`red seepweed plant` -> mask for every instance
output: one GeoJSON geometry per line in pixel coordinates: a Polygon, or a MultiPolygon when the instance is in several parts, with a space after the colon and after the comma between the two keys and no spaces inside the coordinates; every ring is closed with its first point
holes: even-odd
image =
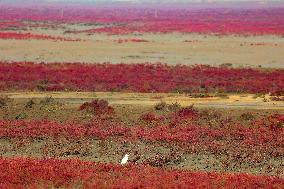
{"type": "Polygon", "coordinates": [[[2,170],[0,174],[0,188],[36,188],[41,187],[46,188],[50,187],[63,188],[71,188],[79,186],[83,188],[126,188],[124,189],[136,188],[220,188],[282,188],[284,184],[284,180],[276,177],[262,176],[256,176],[243,173],[237,174],[205,172],[182,171],[153,168],[149,166],[131,164],[126,166],[111,164],[91,162],[77,160],[73,159],[74,160],[42,159],[16,158],[10,159],[6,158],[0,158],[0,169],[2,170]]]}
{"type": "Polygon", "coordinates": [[[1,6],[0,11],[0,20],[6,21],[0,23],[0,29],[8,29],[12,26],[18,28],[27,23],[21,23],[22,20],[34,22],[53,22],[55,26],[59,23],[83,23],[88,24],[97,23],[101,26],[85,30],[65,31],[75,33],[89,33],[87,34],[97,33],[120,34],[120,35],[134,33],[168,33],[172,32],[213,34],[222,35],[229,35],[233,34],[242,35],[261,35],[265,34],[276,35],[284,35],[283,25],[284,7],[264,7],[251,9],[217,8],[186,8],[180,9],[176,8],[166,9],[161,8],[156,11],[152,8],[130,7],[118,7],[112,6],[104,8],[100,7],[64,7],[60,6],[40,8],[13,7],[1,6]],[[117,23],[110,26],[109,23],[117,23]]]}
{"type": "Polygon", "coordinates": [[[108,101],[101,99],[97,99],[90,102],[86,102],[80,106],[79,110],[85,110],[90,112],[96,115],[106,114],[109,115],[113,115],[114,113],[114,109],[110,106],[109,105],[108,101]]]}
{"type": "Polygon", "coordinates": [[[0,32],[0,39],[9,39],[24,40],[28,40],[32,39],[37,40],[43,40],[60,41],[82,41],[79,39],[74,39],[62,37],[58,37],[54,36],[39,34],[26,33],[18,32],[0,32]]]}
{"type": "Polygon", "coordinates": [[[284,84],[284,72],[282,69],[268,70],[258,70],[250,68],[239,68],[215,67],[200,65],[191,66],[183,65],[179,65],[173,66],[165,64],[86,64],[75,63],[77,64],[61,63],[38,64],[30,62],[16,62],[10,63],[4,62],[0,62],[0,77],[1,81],[0,86],[1,91],[20,89],[21,90],[37,90],[39,85],[45,84],[40,90],[51,91],[65,90],[70,91],[113,91],[136,92],[174,92],[197,93],[213,93],[217,92],[238,93],[272,93],[283,94],[284,84]]]}

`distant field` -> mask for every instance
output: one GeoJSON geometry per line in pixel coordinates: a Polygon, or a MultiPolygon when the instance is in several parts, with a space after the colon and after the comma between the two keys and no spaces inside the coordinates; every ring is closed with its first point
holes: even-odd
{"type": "Polygon", "coordinates": [[[146,8],[137,9],[92,7],[72,9],[73,8],[50,7],[43,9],[30,8],[32,11],[22,8],[11,7],[13,8],[0,7],[0,55],[2,60],[13,61],[56,62],[75,62],[98,63],[106,62],[115,63],[130,63],[159,62],[171,64],[185,64],[189,65],[200,64],[216,65],[229,64],[238,67],[242,66],[284,68],[284,49],[284,31],[283,27],[284,8],[232,9],[228,8],[220,9],[208,9],[158,10],[146,8]]]}
{"type": "Polygon", "coordinates": [[[29,28],[63,28],[66,33],[106,33],[122,35],[132,33],[167,33],[171,32],[192,33],[226,34],[257,35],[269,34],[274,35],[284,35],[283,23],[284,8],[249,8],[240,9],[224,8],[198,8],[196,9],[188,7],[181,9],[170,8],[166,9],[153,8],[125,7],[117,7],[113,6],[107,7],[99,7],[93,6],[87,7],[66,7],[62,6],[54,7],[32,7],[28,9],[21,7],[8,7],[2,6],[0,9],[0,19],[5,22],[1,26],[2,29],[29,28]],[[89,28],[82,29],[68,28],[61,25],[64,23],[81,23],[89,28]],[[36,21],[41,23],[29,23],[25,21],[36,21]]]}
{"type": "Polygon", "coordinates": [[[123,36],[117,35],[113,35],[95,34],[90,36],[83,34],[73,35],[55,34],[51,35],[53,31],[42,31],[48,36],[57,36],[53,39],[60,39],[56,42],[50,37],[45,40],[32,38],[28,40],[0,39],[0,55],[2,60],[13,61],[53,62],[75,62],[98,63],[106,62],[115,63],[139,63],[150,62],[154,63],[159,62],[171,64],[184,64],[188,65],[201,64],[205,64],[217,66],[223,64],[231,64],[236,67],[260,67],[284,68],[284,38],[277,36],[238,37],[230,36],[224,36],[220,37],[208,35],[186,34],[145,34],[137,36],[132,34],[123,36]],[[75,41],[78,37],[82,41],[75,41]],[[138,39],[133,41],[130,39],[138,39]]]}

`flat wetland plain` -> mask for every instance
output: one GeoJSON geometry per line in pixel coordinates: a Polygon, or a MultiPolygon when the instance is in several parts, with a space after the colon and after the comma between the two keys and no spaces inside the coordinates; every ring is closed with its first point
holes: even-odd
{"type": "Polygon", "coordinates": [[[280,34],[224,34],[184,32],[131,32],[127,34],[113,34],[105,32],[77,32],[104,26],[103,24],[51,22],[23,21],[23,23],[34,27],[2,29],[7,21],[0,21],[0,89],[0,135],[0,170],[10,170],[6,174],[0,173],[0,187],[17,188],[167,188],[177,187],[184,188],[251,188],[284,188],[284,92],[281,88],[284,69],[284,36],[280,34]],[[141,64],[127,69],[127,74],[108,64],[141,64]],[[125,153],[130,155],[127,165],[121,167],[120,162],[125,153]],[[85,72],[78,71],[83,65],[78,63],[98,64],[98,67],[84,67],[85,72]],[[159,170],[165,175],[166,182],[162,179],[150,180],[159,176],[159,170]],[[195,75],[191,73],[202,73],[203,81],[195,75]],[[151,70],[147,65],[153,63],[157,66],[151,70]],[[214,74],[214,80],[207,79],[207,75],[214,74]],[[179,72],[184,71],[179,75],[165,75],[179,72]],[[225,78],[228,74],[237,79],[225,78]],[[66,81],[70,75],[77,77],[66,81]],[[102,91],[94,91],[85,89],[102,89],[102,91]],[[101,73],[92,74],[91,69],[101,73]],[[18,72],[25,69],[28,74],[18,72]],[[259,91],[252,94],[246,91],[259,91]],[[164,94],[158,90],[169,91],[164,94]],[[162,86],[154,86],[155,82],[162,86]],[[178,64],[185,66],[173,67],[178,64]],[[99,75],[105,78],[95,78],[99,75]],[[247,74],[247,78],[240,77],[247,74]]]}
{"type": "MultiPolygon", "coordinates": [[[[174,136],[180,132],[171,130],[176,126],[167,126],[173,124],[183,128],[188,124],[210,129],[218,133],[218,128],[226,125],[226,121],[244,125],[249,128],[257,127],[254,122],[265,120],[271,115],[284,113],[283,102],[263,102],[264,97],[254,97],[250,95],[228,95],[225,100],[224,97],[213,97],[201,99],[191,97],[186,95],[168,94],[117,93],[65,92],[53,93],[25,92],[17,93],[4,93],[0,95],[9,97],[9,101],[0,111],[1,125],[21,123],[28,126],[16,129],[9,134],[2,127],[0,133],[8,136],[0,138],[1,157],[16,157],[20,156],[36,158],[45,158],[50,157],[63,159],[78,158],[82,160],[110,163],[118,163],[125,152],[130,153],[130,162],[141,164],[149,164],[155,167],[172,168],[185,170],[204,171],[213,171],[239,173],[245,172],[257,175],[271,175],[283,177],[283,155],[273,156],[261,151],[255,153],[254,149],[248,150],[241,139],[234,138],[228,132],[221,141],[217,136],[204,136],[203,130],[196,131],[203,139],[197,151],[192,151],[190,144],[179,143],[179,139],[172,143],[161,140],[145,140],[129,139],[128,135],[133,131],[108,138],[89,135],[87,131],[78,137],[64,132],[60,135],[55,134],[52,127],[53,122],[67,124],[76,123],[73,127],[83,124],[95,124],[91,127],[98,127],[103,130],[98,124],[111,124],[123,124],[125,128],[134,129],[141,128],[150,132],[158,128],[168,127],[174,136]],[[106,99],[114,109],[115,114],[99,118],[90,111],[79,111],[80,105],[95,99],[106,99]],[[207,150],[205,146],[207,140],[211,141],[217,141],[226,147],[226,152],[216,153],[210,146],[207,150]],[[45,135],[43,128],[33,128],[28,124],[40,125],[42,120],[51,126],[45,135]],[[235,145],[239,145],[247,153],[245,157],[239,159],[235,145]],[[187,107],[191,107],[187,117],[183,118],[179,113],[187,107]],[[161,109],[157,107],[162,101],[170,106],[161,109]],[[155,115],[156,118],[148,118],[144,115],[155,115]],[[179,123],[175,123],[174,119],[179,119],[179,123]],[[191,116],[192,110],[195,117],[191,116]],[[38,130],[38,134],[32,134],[38,130]],[[233,144],[227,144],[228,140],[233,144]],[[100,119],[106,120],[101,123],[100,119]]],[[[232,133],[235,128],[231,125],[232,133]]],[[[252,137],[259,138],[252,133],[252,137]]],[[[277,150],[282,149],[278,145],[277,150]]]]}
{"type": "Polygon", "coordinates": [[[59,31],[55,33],[51,31],[41,30],[43,34],[77,38],[85,41],[57,41],[57,42],[46,40],[0,40],[0,55],[2,60],[13,61],[53,62],[75,62],[98,63],[106,62],[115,63],[142,63],[147,62],[154,63],[159,62],[171,64],[184,64],[188,65],[205,64],[216,66],[228,63],[238,67],[257,67],[284,68],[284,38],[280,36],[267,35],[259,36],[236,36],[232,35],[224,36],[220,36],[200,34],[182,34],[178,33],[162,34],[146,34],[136,35],[132,34],[124,35],[116,35],[94,34],[90,36],[83,34],[69,35],[59,31]],[[138,39],[148,41],[146,42],[134,42],[130,41],[119,43],[119,40],[129,40],[132,39],[138,39]]]}

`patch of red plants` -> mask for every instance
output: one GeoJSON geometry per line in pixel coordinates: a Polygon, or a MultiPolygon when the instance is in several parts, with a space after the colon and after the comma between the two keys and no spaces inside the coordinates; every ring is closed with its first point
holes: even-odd
{"type": "Polygon", "coordinates": [[[15,121],[0,121],[0,136],[9,136],[14,137],[18,136],[35,137],[40,136],[44,137],[53,136],[70,136],[75,137],[92,136],[100,138],[107,138],[113,136],[117,136],[124,135],[129,132],[129,128],[128,128],[123,125],[119,123],[111,123],[102,119],[98,119],[93,122],[89,124],[79,124],[71,122],[65,124],[61,124],[51,121],[27,121],[23,120],[15,121]]]}
{"type": "Polygon", "coordinates": [[[41,8],[39,7],[35,8],[11,7],[1,6],[0,11],[0,20],[17,21],[23,20],[34,21],[49,21],[57,23],[93,23],[114,24],[88,30],[76,31],[73,32],[99,33],[122,34],[126,34],[138,32],[141,33],[164,33],[173,32],[192,33],[221,34],[260,35],[265,34],[280,35],[284,35],[284,19],[284,7],[242,8],[192,8],[185,8],[181,9],[171,8],[158,8],[157,11],[152,8],[138,7],[120,7],[110,6],[105,8],[92,6],[86,7],[74,7],[52,6],[41,8]]]}
{"type": "Polygon", "coordinates": [[[114,110],[110,105],[109,107],[108,101],[101,99],[97,99],[90,102],[86,102],[80,106],[79,110],[86,110],[96,115],[108,114],[109,115],[114,114],[114,110]]]}
{"type": "Polygon", "coordinates": [[[95,33],[104,33],[120,35],[134,33],[168,33],[172,32],[191,33],[216,34],[221,35],[235,34],[246,35],[250,34],[255,35],[269,34],[284,35],[284,30],[278,24],[283,23],[280,15],[284,14],[283,8],[274,9],[269,9],[201,9],[196,10],[192,9],[174,10],[176,9],[168,10],[158,10],[159,14],[155,16],[154,12],[150,10],[141,10],[131,11],[129,17],[130,19],[126,21],[122,18],[117,17],[119,21],[126,24],[122,26],[110,26],[93,29],[78,31],[74,32],[95,33]],[[143,11],[148,12],[148,15],[143,15],[143,11]],[[135,17],[135,21],[130,18],[135,17]],[[278,15],[275,14],[277,11],[278,15]]]}
{"type": "Polygon", "coordinates": [[[24,24],[20,21],[16,21],[10,20],[12,21],[0,21],[0,30],[6,30],[13,29],[17,28],[17,29],[21,28],[25,26],[25,24],[24,24]]]}
{"type": "Polygon", "coordinates": [[[140,39],[117,39],[119,40],[115,40],[115,42],[120,43],[126,43],[130,42],[139,43],[150,42],[148,40],[140,39]]]}
{"type": "Polygon", "coordinates": [[[39,64],[28,62],[0,62],[0,91],[15,90],[35,90],[56,91],[60,90],[75,91],[111,91],[134,92],[173,92],[196,93],[232,92],[237,93],[262,93],[283,94],[284,84],[284,69],[266,70],[260,70],[248,68],[238,68],[238,69],[222,67],[215,67],[199,65],[194,66],[180,65],[175,66],[163,64],[78,64],[59,63],[39,64]]]}
{"type": "Polygon", "coordinates": [[[282,46],[279,44],[275,43],[261,42],[256,43],[250,42],[251,43],[246,42],[239,44],[242,46],[282,46]]]}
{"type": "Polygon", "coordinates": [[[140,119],[146,122],[147,123],[155,122],[164,121],[165,119],[165,117],[156,115],[155,113],[151,112],[147,113],[146,113],[142,115],[140,119]]]}
{"type": "Polygon", "coordinates": [[[273,130],[277,130],[277,132],[280,128],[280,130],[284,128],[284,115],[282,114],[273,114],[275,115],[271,115],[268,117],[263,119],[257,120],[253,122],[254,126],[258,127],[262,127],[264,126],[269,128],[273,130]]]}
{"type": "MultiPolygon", "coordinates": [[[[166,142],[180,145],[186,148],[211,151],[212,153],[227,152],[234,154],[239,154],[241,150],[245,150],[247,154],[255,154],[256,152],[269,154],[278,157],[283,155],[284,151],[283,145],[284,139],[283,115],[275,115],[267,118],[270,122],[259,121],[254,123],[255,126],[250,128],[243,125],[230,122],[221,127],[213,127],[205,125],[199,125],[195,123],[180,121],[175,121],[169,124],[161,122],[153,127],[146,127],[139,125],[128,127],[121,123],[99,119],[87,124],[82,124],[70,122],[61,124],[51,121],[32,121],[24,120],[8,121],[4,120],[0,121],[0,137],[53,137],[58,136],[81,137],[94,137],[102,139],[117,137],[126,141],[136,141],[143,140],[155,142],[155,141],[166,142]]],[[[143,117],[149,121],[156,121],[159,119],[151,114],[143,117]]],[[[179,116],[188,118],[188,112],[184,115],[179,116]]]]}
{"type": "Polygon", "coordinates": [[[48,35],[37,34],[17,32],[0,32],[0,39],[8,39],[25,40],[31,39],[40,40],[44,40],[61,41],[82,41],[79,39],[75,39],[60,37],[56,37],[48,35]]]}
{"type": "Polygon", "coordinates": [[[182,118],[193,118],[198,116],[198,114],[197,110],[195,110],[191,107],[187,107],[183,108],[176,113],[176,116],[181,119],[182,118]]]}
{"type": "Polygon", "coordinates": [[[185,121],[185,123],[190,122],[194,120],[198,120],[199,118],[199,114],[197,110],[193,109],[194,108],[190,106],[188,107],[182,108],[174,113],[173,113],[169,127],[176,127],[183,124],[185,121]]]}
{"type": "Polygon", "coordinates": [[[220,188],[282,188],[284,184],[284,180],[278,177],[260,176],[256,176],[248,174],[213,173],[171,170],[155,168],[148,166],[130,164],[125,166],[76,160],[41,159],[15,158],[10,159],[6,158],[0,158],[0,187],[3,188],[45,188],[53,187],[58,188],[71,188],[79,186],[83,188],[126,188],[124,189],[136,188],[220,188]]]}
{"type": "Polygon", "coordinates": [[[190,43],[195,43],[200,41],[198,40],[186,40],[183,42],[190,43]]]}

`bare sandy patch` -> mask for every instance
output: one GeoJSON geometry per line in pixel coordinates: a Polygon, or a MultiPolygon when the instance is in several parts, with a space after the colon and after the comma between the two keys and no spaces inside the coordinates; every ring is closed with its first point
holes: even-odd
{"type": "MultiPolygon", "coordinates": [[[[223,36],[221,37],[209,35],[185,34],[171,33],[173,34],[161,34],[125,35],[121,36],[117,35],[110,35],[96,34],[89,36],[84,34],[72,35],[61,35],[65,37],[81,38],[85,41],[73,42],[67,42],[40,40],[0,40],[0,59],[8,61],[23,61],[46,62],[77,62],[96,63],[100,62],[121,63],[137,63],[152,62],[150,63],[160,62],[172,64],[184,64],[191,65],[198,64],[219,65],[229,63],[237,67],[246,66],[258,67],[259,65],[265,67],[284,68],[284,38],[273,36],[252,36],[248,37],[234,36],[223,36]],[[150,42],[135,42],[117,43],[118,39],[142,39],[150,42]]],[[[45,33],[50,35],[50,32],[45,33]]]]}
{"type": "Polygon", "coordinates": [[[163,101],[167,103],[178,103],[183,106],[188,106],[193,104],[197,107],[227,108],[231,108],[258,109],[267,109],[284,110],[284,101],[270,101],[268,96],[266,94],[265,100],[262,98],[257,98],[252,94],[241,95],[235,94],[230,94],[225,97],[227,98],[221,97],[195,98],[191,96],[186,94],[166,93],[139,93],[99,92],[15,92],[13,93],[0,93],[0,95],[5,95],[13,99],[21,99],[42,98],[51,97],[59,100],[62,102],[77,105],[87,101],[98,98],[108,100],[110,104],[115,105],[133,105],[148,106],[152,106],[163,101]]]}

